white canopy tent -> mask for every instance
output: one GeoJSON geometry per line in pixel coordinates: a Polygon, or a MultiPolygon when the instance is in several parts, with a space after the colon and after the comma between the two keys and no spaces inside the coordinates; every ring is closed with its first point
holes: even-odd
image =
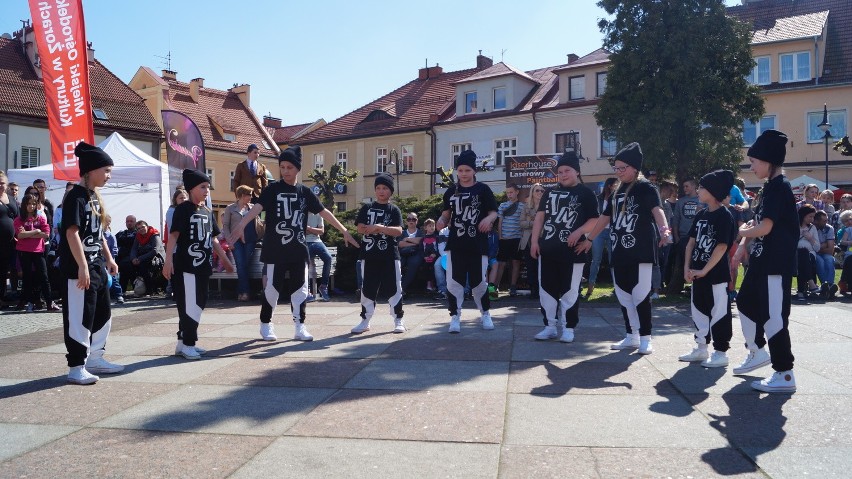
{"type": "MultiPolygon", "coordinates": [[[[111,228],[114,233],[125,229],[124,220],[126,216],[132,214],[139,220],[144,220],[162,232],[165,215],[171,200],[167,165],[150,156],[129,142],[115,131],[98,146],[110,155],[116,165],[112,168],[111,180],[100,190],[107,210],[114,222],[111,228]]],[[[57,208],[61,203],[67,181],[54,180],[52,163],[34,168],[8,170],[9,181],[20,185],[20,194],[37,179],[44,179],[48,187],[47,197],[57,208]]]]}
{"type": "Polygon", "coordinates": [[[803,175],[793,179],[788,179],[794,193],[800,197],[803,193],[808,184],[815,184],[821,192],[827,189],[833,192],[838,189],[836,186],[829,184],[826,188],[826,182],[818,180],[807,175],[803,175]]]}

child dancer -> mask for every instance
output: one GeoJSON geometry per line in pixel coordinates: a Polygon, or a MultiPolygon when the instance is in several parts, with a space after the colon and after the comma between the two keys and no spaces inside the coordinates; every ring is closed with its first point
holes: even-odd
{"type": "MultiPolygon", "coordinates": [[[[643,158],[640,145],[635,142],[629,144],[615,155],[613,169],[620,183],[612,201],[608,202],[593,231],[587,235],[593,239],[609,221],[611,230],[613,276],[616,295],[621,305],[626,328],[626,337],[621,341],[611,345],[611,349],[617,350],[638,348],[639,354],[651,354],[653,350],[651,343],[651,307],[650,298],[653,268],[658,247],[671,241],[671,233],[663,212],[657,190],[640,174],[643,158]],[[654,243],[659,236],[659,244],[654,243]]],[[[585,232],[582,227],[572,234],[569,243],[578,241],[585,232]]],[[[579,249],[588,249],[589,243],[579,245],[579,249]]]]}
{"type": "Polygon", "coordinates": [[[481,327],[486,330],[493,330],[494,326],[489,312],[490,304],[487,294],[487,283],[485,277],[488,264],[488,234],[497,218],[497,205],[493,192],[486,184],[475,181],[476,154],[469,149],[460,154],[456,161],[455,168],[458,182],[447,189],[443,197],[443,210],[436,225],[439,230],[448,224],[450,231],[446,247],[447,257],[447,282],[449,310],[451,317],[449,333],[460,333],[460,311],[464,298],[465,284],[469,281],[474,300],[481,314],[481,327]]]}
{"type": "Polygon", "coordinates": [[[210,188],[210,181],[207,176],[196,170],[184,169],[182,173],[183,184],[190,198],[176,206],[170,224],[169,240],[163,272],[163,276],[170,281],[179,316],[179,324],[175,354],[189,360],[197,360],[207,351],[196,346],[198,326],[207,301],[209,278],[212,274],[212,258],[214,249],[228,272],[234,272],[234,267],[223,250],[217,238],[220,233],[219,227],[206,203],[210,188]]]}
{"type": "Polygon", "coordinates": [[[709,207],[698,212],[691,228],[686,249],[683,274],[686,282],[692,283],[691,296],[692,318],[697,330],[695,334],[696,348],[691,352],[679,357],[680,362],[700,362],[703,367],[726,367],[729,361],[726,354],[732,336],[731,313],[731,301],[727,290],[730,279],[730,270],[727,251],[736,235],[733,218],[728,209],[721,204],[728,196],[734,181],[734,173],[728,170],[717,170],[702,177],[699,182],[698,199],[709,207]],[[714,353],[709,356],[707,345],[712,337],[714,353]]]}
{"type": "Polygon", "coordinates": [[[732,371],[737,375],[745,374],[770,363],[776,372],[766,379],[752,382],[752,388],[766,392],[795,392],[796,386],[793,371],[794,357],[792,353],[788,325],[791,301],[792,278],[796,271],[796,256],[799,231],[795,199],[790,185],[783,174],[782,168],[786,153],[787,136],[776,130],[765,130],[748,150],[751,169],[758,178],[767,180],[763,188],[760,204],[756,207],[753,220],[740,227],[740,235],[744,238],[736,255],[738,261],[743,258],[747,241],[752,241],[752,250],[749,259],[749,268],[746,272],[737,299],[740,320],[749,353],[744,362],[732,371]],[[769,354],[763,349],[768,340],[769,354]]]}
{"type": "MultiPolygon", "coordinates": [[[[537,341],[557,338],[557,324],[561,323],[564,327],[560,342],[571,343],[574,339],[574,329],[578,323],[579,295],[583,270],[588,256],[586,252],[578,253],[567,240],[574,231],[582,226],[591,230],[599,216],[597,199],[593,192],[579,181],[580,170],[579,159],[574,151],[569,151],[564,155],[555,157],[559,184],[548,191],[541,201],[532,230],[530,255],[539,258],[539,278],[541,307],[545,328],[534,337],[537,341]]],[[[583,242],[591,244],[588,238],[582,238],[583,242]]]]}
{"type": "Polygon", "coordinates": [[[379,295],[387,296],[394,322],[394,333],[405,333],[403,321],[401,274],[401,263],[396,238],[402,234],[402,221],[401,212],[398,207],[388,203],[394,190],[393,178],[388,173],[378,174],[374,182],[376,201],[369,205],[364,205],[359,212],[356,221],[358,232],[363,235],[364,246],[360,252],[363,283],[361,289],[362,321],[350,331],[354,334],[360,334],[370,329],[370,322],[375,309],[376,300],[379,295]]]}
{"type": "Polygon", "coordinates": [[[312,191],[306,186],[297,182],[302,160],[300,147],[294,146],[284,150],[279,157],[280,181],[270,183],[263,191],[258,201],[233,230],[228,240],[230,244],[242,239],[246,225],[257,217],[262,210],[266,212],[266,223],[261,259],[265,264],[267,278],[260,315],[261,324],[260,333],[263,340],[272,341],[277,340],[271,320],[281,292],[289,295],[295,330],[294,339],[301,341],[312,341],[313,337],[304,325],[306,300],[308,296],[308,274],[309,254],[306,241],[307,214],[312,213],[317,214],[343,234],[346,242],[358,248],[358,243],[330,211],[326,210],[312,191]]]}
{"type": "Polygon", "coordinates": [[[68,381],[75,384],[93,384],[100,378],[94,374],[108,374],[122,372],[124,366],[108,362],[103,358],[106,343],[111,327],[111,309],[109,292],[107,288],[107,275],[118,275],[118,268],[103,237],[102,223],[106,214],[98,189],[110,179],[113,160],[100,148],[81,141],[75,148],[81,178],[80,182],[67,192],[62,204],[63,215],[60,229],[65,240],[60,242],[61,272],[66,281],[62,285],[62,303],[64,338],[67,351],[66,357],[69,368],[68,381]]]}

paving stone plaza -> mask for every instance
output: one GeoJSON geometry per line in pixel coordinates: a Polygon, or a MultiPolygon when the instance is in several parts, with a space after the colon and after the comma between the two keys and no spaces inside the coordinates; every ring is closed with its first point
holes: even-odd
{"type": "MultiPolygon", "coordinates": [[[[684,307],[655,307],[654,353],[647,356],[608,348],[624,334],[619,308],[583,305],[574,344],[531,339],[541,328],[540,314],[531,300],[499,301],[492,310],[496,330],[482,331],[471,308],[463,314],[461,335],[447,335],[448,315],[440,303],[406,305],[407,333],[397,335],[383,305],[375,316],[372,330],[357,336],[348,332],[359,320],[360,305],[347,301],[309,304],[307,324],[316,341],[294,342],[286,305],[274,317],[279,342],[259,341],[258,305],[216,301],[205,310],[198,344],[210,351],[200,362],[173,357],[177,317],[173,302],[140,299],[114,309],[114,324],[106,358],[127,366],[123,374],[105,376],[94,386],[67,385],[60,314],[2,314],[0,320],[0,477],[319,477],[482,478],[573,477],[846,477],[852,466],[852,333],[852,307],[848,301],[792,306],[791,325],[798,389],[795,394],[768,395],[751,390],[748,381],[772,374],[769,366],[739,378],[726,369],[708,369],[676,360],[692,346],[692,325],[684,307]]],[[[746,356],[736,314],[731,364],[746,356]]]]}

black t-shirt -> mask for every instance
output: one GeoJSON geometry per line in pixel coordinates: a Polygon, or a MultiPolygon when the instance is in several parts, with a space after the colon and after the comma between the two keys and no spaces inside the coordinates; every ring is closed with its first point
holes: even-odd
{"type": "Polygon", "coordinates": [[[200,206],[189,201],[185,201],[175,207],[170,226],[170,233],[175,232],[179,233],[177,244],[173,257],[175,272],[184,272],[197,275],[208,276],[212,274],[213,249],[212,242],[221,232],[212,212],[204,206],[200,206]]]}
{"type": "MultiPolygon", "coordinates": [[[[398,237],[383,234],[368,234],[363,236],[363,243],[360,249],[360,258],[374,260],[391,260],[400,259],[398,248],[398,237]]],[[[376,201],[371,204],[362,206],[357,216],[356,224],[371,225],[380,225],[393,227],[402,226],[401,210],[396,206],[391,204],[381,204],[376,201]]]]}
{"type": "Polygon", "coordinates": [[[19,216],[19,211],[15,199],[10,195],[8,195],[9,203],[7,204],[0,203],[0,241],[2,241],[6,244],[13,240],[15,236],[14,223],[14,219],[19,216]]]}
{"type": "Polygon", "coordinates": [[[69,279],[78,279],[78,265],[71,252],[69,242],[65,240],[67,229],[72,226],[78,226],[78,235],[81,241],[87,263],[91,266],[96,264],[103,265],[104,259],[102,251],[103,243],[103,231],[99,216],[101,207],[96,197],[84,187],[76,184],[66,195],[62,204],[63,213],[60,228],[62,239],[60,243],[60,268],[64,276],[69,279]]]}
{"type": "Polygon", "coordinates": [[[773,221],[773,228],[769,234],[753,240],[753,248],[750,256],[749,267],[763,274],[772,275],[795,275],[797,270],[796,252],[799,235],[798,215],[796,209],[794,196],[790,184],[783,175],[779,175],[765,183],[760,202],[754,213],[755,224],[764,219],[769,219],[773,221]]]}
{"type": "MultiPolygon", "coordinates": [[[[705,267],[717,245],[726,244],[729,249],[732,241],[731,235],[734,225],[730,212],[724,207],[719,207],[715,212],[704,209],[697,213],[689,233],[689,237],[694,238],[695,242],[691,260],[691,269],[700,270],[705,267]]],[[[706,276],[702,280],[707,280],[711,284],[728,283],[730,279],[730,270],[727,255],[722,257],[706,276]]]]}
{"type": "Polygon", "coordinates": [[[587,252],[580,255],[575,254],[573,247],[569,247],[566,241],[572,232],[585,224],[588,220],[599,216],[597,198],[585,185],[579,184],[572,187],[565,187],[558,185],[548,190],[540,202],[538,211],[545,213],[542,234],[539,243],[540,252],[549,261],[553,260],[561,262],[578,263],[584,263],[588,257],[587,252]]]}
{"type": "Polygon", "coordinates": [[[308,250],[305,239],[308,213],[319,214],[325,209],[316,196],[309,188],[302,184],[290,185],[280,180],[268,185],[262,192],[258,202],[264,209],[266,226],[261,256],[261,260],[265,263],[300,262],[308,260],[308,250]]]}
{"type": "Polygon", "coordinates": [[[450,210],[449,234],[446,251],[473,252],[480,255],[488,255],[488,244],[487,233],[481,233],[478,228],[480,222],[492,211],[497,211],[497,204],[493,193],[489,186],[481,182],[477,182],[469,187],[464,187],[457,184],[453,185],[444,193],[442,211],[450,210]]]}
{"type": "Polygon", "coordinates": [[[603,215],[610,217],[610,235],[612,247],[612,264],[625,263],[635,264],[640,263],[656,263],[657,241],[657,229],[652,213],[653,207],[661,207],[659,195],[656,189],[646,180],[637,180],[627,196],[625,192],[631,184],[622,184],[613,196],[612,201],[607,203],[603,215]]]}

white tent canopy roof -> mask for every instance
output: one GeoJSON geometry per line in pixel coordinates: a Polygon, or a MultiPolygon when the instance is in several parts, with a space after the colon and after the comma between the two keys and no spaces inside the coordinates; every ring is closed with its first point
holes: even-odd
{"type": "Polygon", "coordinates": [[[803,193],[806,186],[810,184],[815,184],[821,192],[827,189],[834,191],[838,189],[836,186],[829,184],[827,188],[825,182],[818,180],[807,175],[803,175],[796,178],[788,180],[792,188],[795,193],[803,193]]]}

